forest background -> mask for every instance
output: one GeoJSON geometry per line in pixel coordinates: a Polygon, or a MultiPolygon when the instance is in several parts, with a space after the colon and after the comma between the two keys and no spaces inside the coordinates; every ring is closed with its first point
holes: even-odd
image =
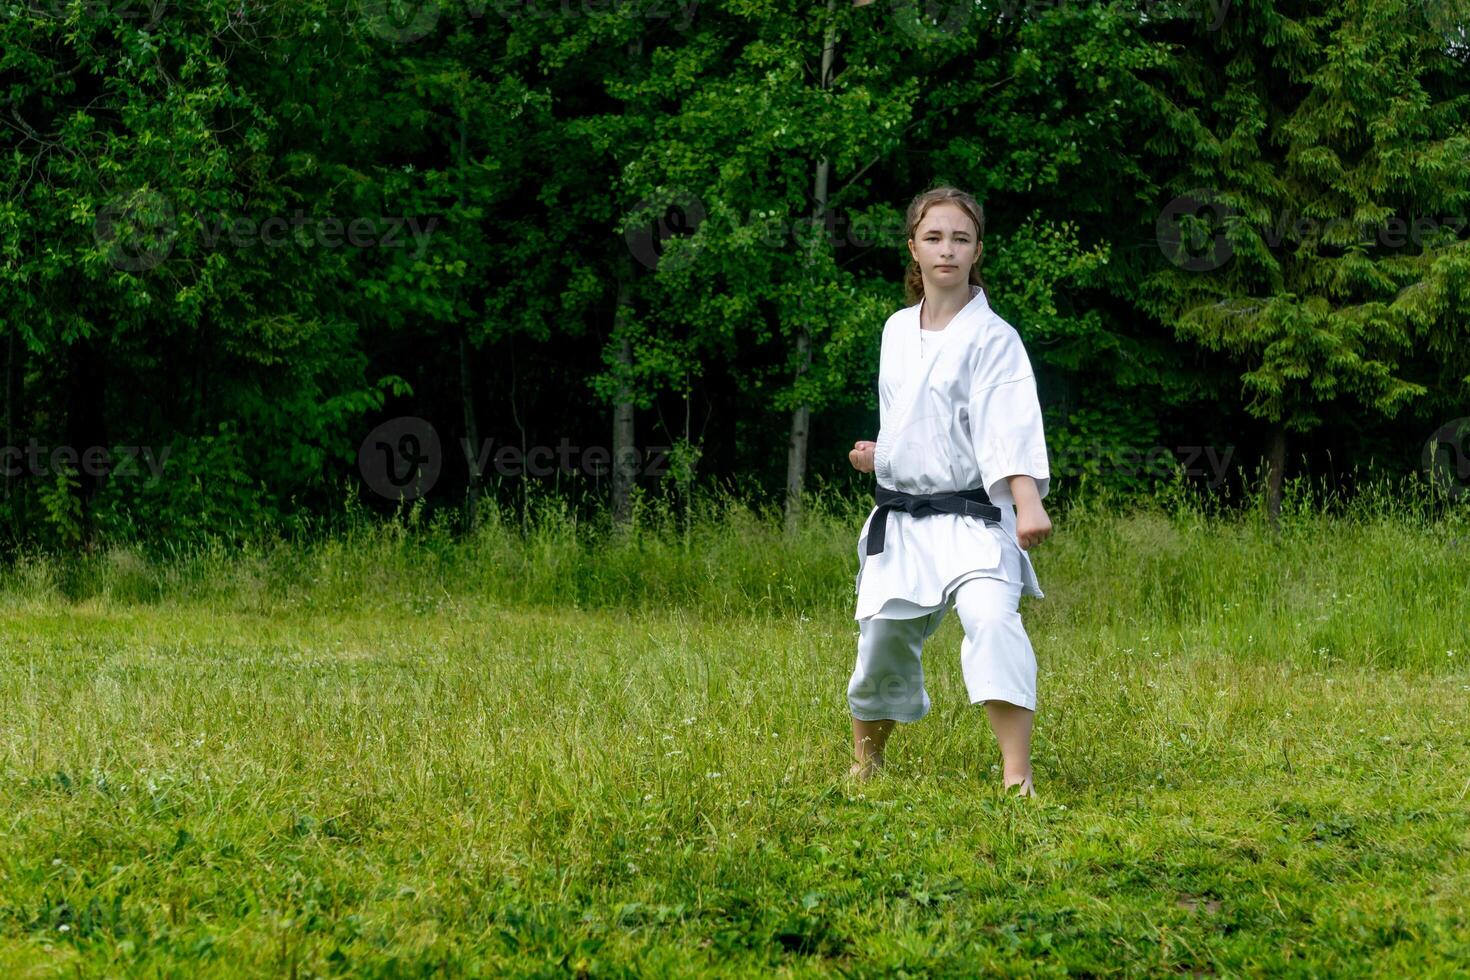
{"type": "Polygon", "coordinates": [[[1123,3],[728,2],[213,0],[0,1],[0,356],[3,361],[3,549],[93,550],[99,542],[242,534],[332,521],[346,499],[387,512],[410,501],[461,526],[548,493],[579,513],[626,522],[649,495],[684,505],[715,487],[799,521],[802,501],[821,487],[867,492],[846,458],[854,439],[875,438],[878,340],[885,318],[904,305],[904,209],[914,194],[942,182],[972,191],[986,209],[982,274],[991,306],[1021,333],[1038,376],[1057,495],[1095,485],[1128,495],[1181,479],[1226,501],[1264,490],[1275,508],[1283,478],[1302,474],[1347,491],[1373,475],[1427,474],[1457,497],[1470,483],[1464,438],[1470,407],[1470,22],[1463,0],[1123,3]]]}

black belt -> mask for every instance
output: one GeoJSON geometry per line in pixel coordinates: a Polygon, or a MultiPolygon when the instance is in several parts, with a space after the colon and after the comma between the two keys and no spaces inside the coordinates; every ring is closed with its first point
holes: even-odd
{"type": "Polygon", "coordinates": [[[873,497],[877,506],[869,525],[866,554],[870,556],[881,553],[884,549],[887,516],[890,510],[903,510],[917,517],[940,513],[946,513],[977,517],[999,524],[1001,520],[1001,510],[991,502],[983,486],[966,490],[927,494],[910,494],[877,486],[873,497]]]}

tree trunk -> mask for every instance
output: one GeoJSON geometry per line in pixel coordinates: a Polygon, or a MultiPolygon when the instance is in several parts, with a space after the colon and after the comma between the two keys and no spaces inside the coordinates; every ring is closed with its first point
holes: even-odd
{"type": "Polygon", "coordinates": [[[88,449],[95,446],[107,447],[105,408],[105,372],[93,338],[79,338],[68,349],[67,442],[77,457],[76,465],[81,509],[81,542],[84,549],[90,550],[93,544],[92,503],[105,475],[86,473],[84,460],[88,449]]]}
{"type": "Polygon", "coordinates": [[[616,527],[624,527],[631,519],[632,491],[636,477],[637,461],[631,379],[633,356],[629,325],[631,297],[632,259],[625,254],[619,265],[615,315],[614,340],[617,345],[617,364],[619,375],[619,390],[613,409],[611,493],[613,522],[616,527]]]}
{"type": "Polygon", "coordinates": [[[1273,424],[1270,434],[1268,447],[1267,498],[1267,512],[1273,530],[1279,530],[1279,518],[1282,500],[1282,488],[1287,448],[1287,439],[1284,423],[1278,422],[1273,424]]]}
{"type": "Polygon", "coordinates": [[[468,325],[460,330],[460,382],[466,440],[468,445],[466,456],[468,464],[468,483],[466,499],[466,528],[472,535],[478,528],[478,503],[481,485],[481,474],[479,470],[480,444],[473,394],[474,389],[471,362],[472,351],[468,337],[468,325]]]}
{"type": "MultiPolygon", "coordinates": [[[[793,410],[791,420],[785,502],[785,528],[788,533],[794,532],[800,522],[805,474],[809,444],[811,405],[803,400],[793,410]]],[[[825,156],[818,159],[814,174],[812,238],[810,248],[820,248],[826,219],[830,165],[825,156]]],[[[830,87],[837,40],[835,25],[836,0],[827,0],[828,25],[824,39],[821,64],[820,88],[824,90],[830,87]]],[[[796,335],[797,359],[795,382],[799,383],[811,365],[811,330],[806,324],[801,324],[796,335]]]]}
{"type": "MultiPolygon", "coordinates": [[[[801,403],[793,410],[791,420],[785,504],[785,528],[788,533],[794,532],[799,525],[802,511],[802,497],[808,449],[811,411],[809,404],[801,403]]],[[[797,337],[798,353],[800,364],[797,374],[798,380],[810,362],[810,336],[803,328],[797,337]]]]}
{"type": "MultiPolygon", "coordinates": [[[[7,350],[5,376],[4,438],[3,447],[15,447],[14,430],[15,382],[17,362],[16,352],[18,328],[12,328],[7,331],[7,350]]],[[[12,488],[12,465],[6,464],[4,477],[3,500],[7,503],[11,502],[12,488]]],[[[12,521],[16,516],[11,514],[12,521]]]]}
{"type": "MultiPolygon", "coordinates": [[[[469,447],[466,453],[468,464],[468,480],[466,498],[466,529],[472,534],[478,529],[478,500],[480,495],[481,475],[479,468],[479,454],[480,444],[475,406],[472,364],[472,348],[468,338],[469,327],[467,322],[459,330],[460,362],[460,382],[466,441],[469,447]]],[[[464,172],[467,136],[467,122],[461,113],[458,136],[458,203],[461,216],[464,208],[464,172]]],[[[456,286],[456,294],[460,293],[462,286],[456,286]]]]}

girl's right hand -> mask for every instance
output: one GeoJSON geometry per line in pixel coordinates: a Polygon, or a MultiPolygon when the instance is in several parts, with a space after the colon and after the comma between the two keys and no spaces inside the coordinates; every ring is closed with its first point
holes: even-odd
{"type": "Polygon", "coordinates": [[[853,467],[860,472],[869,473],[874,473],[874,452],[876,444],[874,441],[860,440],[854,444],[854,448],[849,453],[849,459],[853,467]]]}

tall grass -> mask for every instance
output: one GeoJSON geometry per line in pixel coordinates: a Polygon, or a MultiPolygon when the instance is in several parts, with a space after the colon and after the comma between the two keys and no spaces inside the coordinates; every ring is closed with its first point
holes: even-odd
{"type": "MultiPolygon", "coordinates": [[[[266,538],[231,546],[217,540],[155,551],[117,544],[94,556],[59,559],[28,553],[0,572],[0,609],[40,608],[64,602],[106,606],[178,604],[260,615],[362,611],[423,613],[448,608],[681,609],[700,614],[785,617],[850,610],[854,602],[857,534],[870,507],[869,499],[830,492],[811,496],[799,531],[785,534],[779,512],[750,506],[722,493],[703,496],[684,514],[664,502],[641,501],[628,528],[613,529],[605,512],[583,520],[559,498],[533,495],[521,514],[486,501],[474,534],[455,534],[444,517],[424,524],[415,510],[391,521],[355,514],[342,532],[320,537],[266,538]]],[[[1211,623],[1232,640],[1285,656],[1397,665],[1413,662],[1451,626],[1454,614],[1439,604],[1470,580],[1470,499],[1449,499],[1418,480],[1372,484],[1349,499],[1300,479],[1286,485],[1279,523],[1269,522],[1261,497],[1233,510],[1178,485],[1146,500],[1123,500],[1101,492],[1075,495],[1052,513],[1056,533],[1032,554],[1048,599],[1025,608],[1038,627],[1086,625],[1104,634],[1143,614],[1176,629],[1211,623]],[[1268,635],[1232,635],[1231,622],[1268,626],[1268,635]]]]}

